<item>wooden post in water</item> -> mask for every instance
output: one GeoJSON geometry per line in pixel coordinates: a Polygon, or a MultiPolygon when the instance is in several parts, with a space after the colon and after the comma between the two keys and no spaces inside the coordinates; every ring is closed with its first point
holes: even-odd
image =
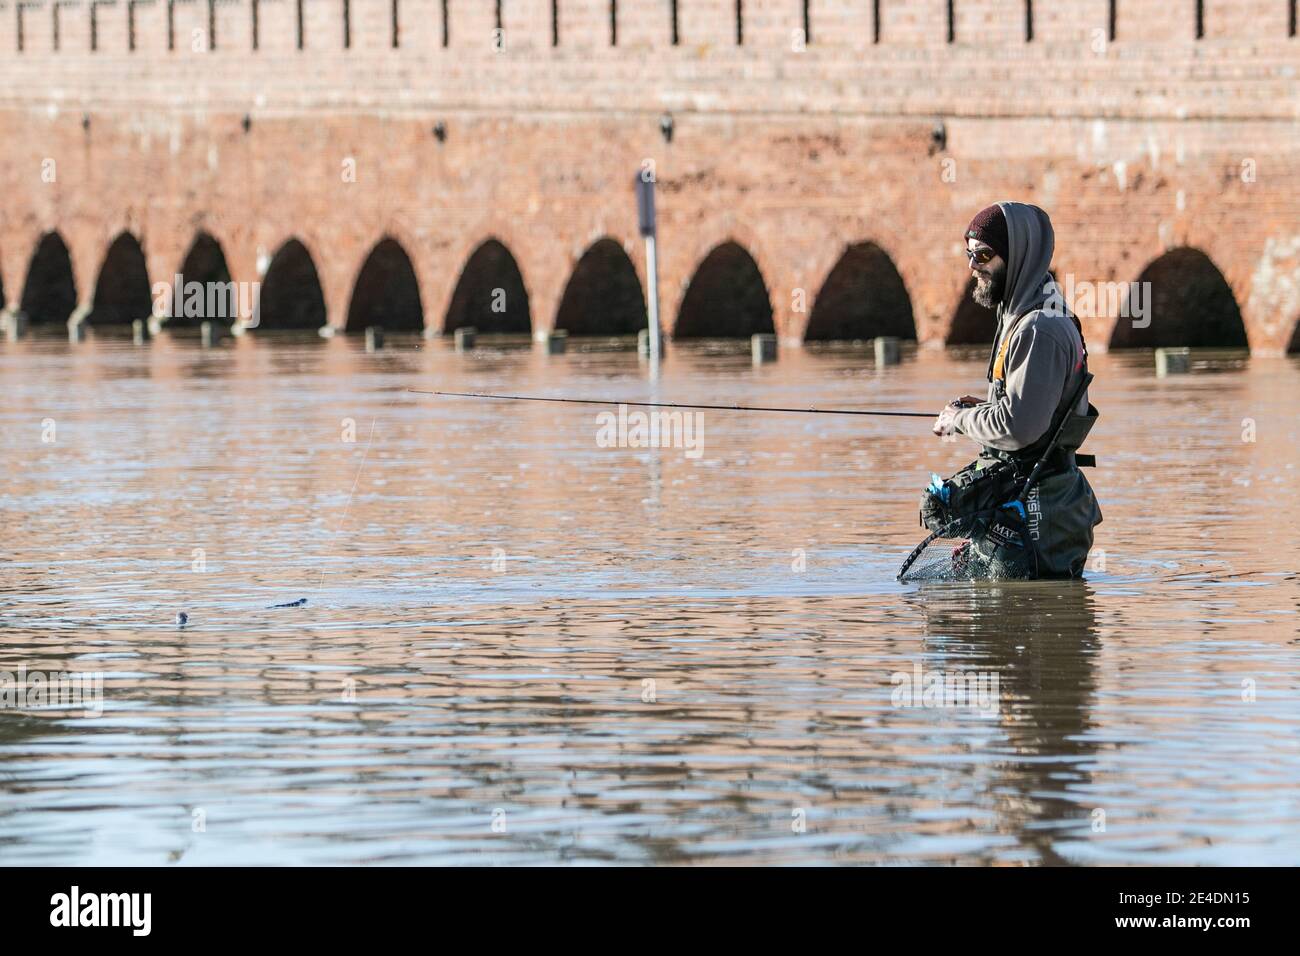
{"type": "Polygon", "coordinates": [[[475,348],[477,331],[475,327],[469,326],[455,329],[453,334],[455,351],[460,352],[465,352],[475,348]]]}
{"type": "Polygon", "coordinates": [[[380,326],[368,326],[365,330],[365,350],[372,353],[382,350],[384,346],[384,329],[380,326]]]}
{"type": "Polygon", "coordinates": [[[752,361],[754,366],[777,361],[777,336],[773,334],[758,333],[751,336],[751,349],[752,361]]]}

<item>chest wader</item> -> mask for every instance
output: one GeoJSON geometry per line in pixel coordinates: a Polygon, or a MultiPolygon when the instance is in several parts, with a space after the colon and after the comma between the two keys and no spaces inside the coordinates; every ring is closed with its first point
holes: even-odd
{"type": "Polygon", "coordinates": [[[1091,404],[1082,416],[1074,411],[1093,377],[1085,368],[1082,382],[1042,440],[1013,454],[987,448],[984,455],[945,481],[934,475],[921,500],[921,523],[932,533],[908,555],[896,575],[900,581],[934,580],[1029,579],[1040,577],[1040,562],[1035,537],[1041,513],[1036,491],[1039,481],[1081,465],[1094,465],[1094,456],[1074,454],[1094,425],[1098,413],[1091,404]]]}

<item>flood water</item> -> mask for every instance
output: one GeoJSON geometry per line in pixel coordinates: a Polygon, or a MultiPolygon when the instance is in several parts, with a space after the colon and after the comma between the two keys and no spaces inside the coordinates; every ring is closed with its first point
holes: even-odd
{"type": "Polygon", "coordinates": [[[922,536],[915,508],[930,471],[950,473],[974,456],[973,444],[939,442],[922,419],[704,412],[703,450],[599,447],[597,408],[414,396],[407,388],[684,401],[936,411],[951,397],[983,389],[984,352],[908,351],[902,365],[878,371],[867,349],[784,351],[778,364],[754,369],[746,352],[700,345],[673,350],[653,390],[635,353],[571,341],[569,355],[546,356],[522,343],[488,342],[469,355],[411,337],[367,355],[356,340],[253,336],[209,350],[178,334],[143,347],[103,335],[76,346],[49,336],[0,345],[0,433],[7,477],[0,495],[0,671],[103,672],[102,715],[59,707],[0,710],[0,864],[680,863],[1293,864],[1300,856],[1300,499],[1300,361],[1214,356],[1191,375],[1156,379],[1150,352],[1093,356],[1097,468],[1089,474],[1105,514],[1086,582],[902,586],[893,575],[922,536]],[[994,707],[897,705],[895,676],[937,673],[996,677],[994,707]]]}

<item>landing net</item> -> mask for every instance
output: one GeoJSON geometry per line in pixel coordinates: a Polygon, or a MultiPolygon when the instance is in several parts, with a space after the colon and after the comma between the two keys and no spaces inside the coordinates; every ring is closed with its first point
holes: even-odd
{"type": "Polygon", "coordinates": [[[910,583],[930,581],[1013,580],[1037,577],[1036,554],[1023,521],[1015,510],[1001,508],[973,516],[957,518],[929,536],[917,546],[900,567],[898,580],[910,583]]]}

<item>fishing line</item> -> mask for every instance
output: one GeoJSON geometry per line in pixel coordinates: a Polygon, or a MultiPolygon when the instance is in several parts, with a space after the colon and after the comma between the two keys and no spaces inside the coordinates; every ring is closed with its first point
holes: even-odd
{"type": "MultiPolygon", "coordinates": [[[[508,401],[525,401],[593,405],[645,407],[702,410],[771,412],[784,413],[933,418],[933,413],[901,411],[804,408],[678,403],[605,400],[440,391],[407,388],[407,392],[427,395],[508,401]]],[[[378,415],[372,421],[370,431],[340,523],[340,530],[345,522],[372,444],[378,415]]],[[[292,602],[277,604],[271,608],[300,607],[308,602],[304,598],[292,602]]],[[[323,586],[326,570],[322,565],[320,576],[314,591],[318,592],[323,586]]],[[[395,399],[386,408],[395,404],[395,399]]]]}
{"type": "Polygon", "coordinates": [[[834,409],[775,407],[626,401],[585,399],[436,391],[407,388],[408,392],[437,396],[503,400],[600,405],[621,405],[626,406],[729,411],[747,411],[816,414],[934,418],[934,412],[834,409]]]}

